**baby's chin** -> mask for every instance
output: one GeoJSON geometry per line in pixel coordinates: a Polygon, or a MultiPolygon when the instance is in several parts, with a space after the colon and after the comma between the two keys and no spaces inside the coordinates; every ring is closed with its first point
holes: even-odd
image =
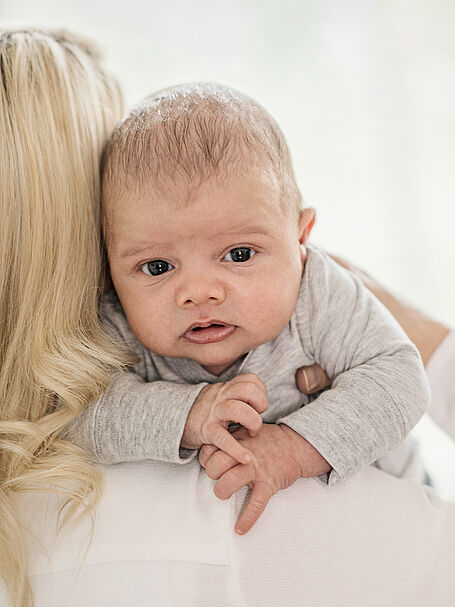
{"type": "Polygon", "coordinates": [[[214,348],[214,344],[192,346],[192,353],[186,348],[171,347],[167,348],[155,343],[148,339],[141,339],[136,335],[137,339],[141,342],[143,346],[152,352],[160,356],[168,358],[185,359],[191,360],[198,363],[206,370],[214,375],[219,375],[233,365],[240,359],[244,357],[247,352],[233,353],[213,352],[213,350],[220,350],[220,343],[214,348]],[[196,349],[207,350],[206,352],[195,352],[196,349]],[[208,352],[208,348],[212,349],[211,353],[208,352]]]}

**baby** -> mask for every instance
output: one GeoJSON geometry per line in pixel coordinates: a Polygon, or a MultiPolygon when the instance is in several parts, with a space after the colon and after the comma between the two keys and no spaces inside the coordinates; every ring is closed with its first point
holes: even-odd
{"type": "MultiPolygon", "coordinates": [[[[153,458],[181,464],[192,459],[201,447],[200,459],[210,477],[217,480],[215,494],[226,499],[243,485],[251,485],[252,495],[235,528],[238,533],[248,532],[273,494],[301,477],[317,476],[332,485],[399,446],[426,408],[429,394],[419,354],[389,314],[356,279],[307,242],[314,222],[314,211],[304,207],[294,178],[287,145],[276,123],[259,104],[233,89],[201,83],[168,88],[146,99],[116,129],[105,151],[103,175],[103,223],[114,290],[104,296],[102,312],[106,321],[139,357],[132,370],[116,377],[105,394],[74,421],[67,436],[104,464],[153,458]],[[295,386],[295,369],[317,362],[333,380],[332,387],[312,401],[295,386]]],[[[412,459],[407,448],[389,458],[389,471],[403,476],[412,459]]]]}

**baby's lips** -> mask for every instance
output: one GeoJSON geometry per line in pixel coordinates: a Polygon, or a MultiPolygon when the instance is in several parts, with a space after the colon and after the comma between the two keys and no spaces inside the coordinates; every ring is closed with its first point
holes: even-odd
{"type": "Polygon", "coordinates": [[[183,338],[193,343],[200,344],[207,344],[222,341],[234,333],[237,328],[233,325],[214,321],[211,323],[204,323],[200,324],[196,323],[188,328],[186,332],[183,334],[183,338]]]}
{"type": "Polygon", "coordinates": [[[188,334],[195,329],[201,329],[210,327],[211,325],[215,325],[226,326],[229,324],[218,320],[208,320],[206,321],[199,321],[194,323],[190,325],[184,333],[183,336],[184,338],[188,334]]]}

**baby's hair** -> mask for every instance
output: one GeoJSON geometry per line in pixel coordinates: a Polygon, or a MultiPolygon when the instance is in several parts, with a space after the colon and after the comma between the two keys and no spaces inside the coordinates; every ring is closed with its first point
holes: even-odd
{"type": "Polygon", "coordinates": [[[103,160],[102,195],[103,201],[108,204],[116,200],[150,188],[160,191],[175,187],[196,187],[213,176],[226,176],[233,170],[239,172],[254,169],[266,174],[279,189],[282,206],[293,205],[299,214],[301,207],[301,196],[295,181],[287,143],[278,125],[262,106],[252,99],[236,90],[217,84],[202,82],[185,84],[164,89],[148,97],[141,103],[117,126],[106,147],[103,160]]]}
{"type": "Polygon", "coordinates": [[[0,575],[10,596],[11,607],[29,607],[34,603],[27,573],[26,543],[15,503],[15,495],[28,491],[52,489],[64,495],[66,500],[61,513],[63,522],[78,511],[92,513],[101,491],[101,477],[83,451],[61,438],[65,427],[109,386],[111,375],[124,368],[128,358],[124,350],[110,338],[101,325],[98,311],[102,274],[99,197],[100,193],[99,167],[102,148],[124,108],[118,84],[100,68],[96,54],[88,43],[64,32],[48,32],[36,30],[7,30],[0,28],[0,424],[0,575]]]}

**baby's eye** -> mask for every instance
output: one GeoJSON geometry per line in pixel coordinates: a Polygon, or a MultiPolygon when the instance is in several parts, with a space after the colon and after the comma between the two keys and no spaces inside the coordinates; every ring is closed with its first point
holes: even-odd
{"type": "Polygon", "coordinates": [[[153,260],[142,265],[140,269],[147,275],[156,276],[163,274],[174,268],[171,264],[163,260],[153,260]]]}
{"type": "Polygon", "coordinates": [[[251,257],[255,255],[255,251],[248,247],[237,247],[239,248],[234,248],[229,251],[223,259],[223,261],[243,262],[248,261],[251,257]]]}

